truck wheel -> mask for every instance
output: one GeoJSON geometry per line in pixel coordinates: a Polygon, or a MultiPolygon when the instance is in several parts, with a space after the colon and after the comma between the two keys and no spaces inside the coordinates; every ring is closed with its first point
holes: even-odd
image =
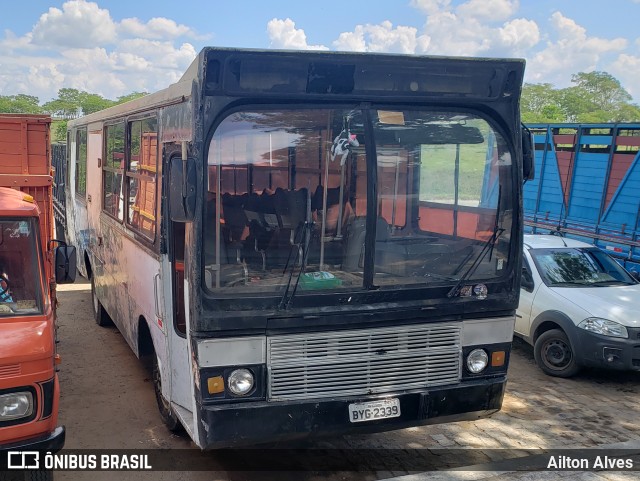
{"type": "Polygon", "coordinates": [[[161,418],[168,429],[172,432],[180,432],[182,428],[181,424],[177,416],[171,407],[170,402],[166,400],[162,394],[162,383],[161,374],[158,363],[157,356],[154,352],[153,355],[152,379],[157,403],[161,418]]]}
{"type": "Polygon", "coordinates": [[[97,293],[95,288],[95,284],[94,277],[91,277],[91,284],[92,306],[95,321],[97,325],[103,327],[112,325],[112,321],[97,297],[97,293]]]}
{"type": "Polygon", "coordinates": [[[568,337],[562,329],[554,329],[545,332],[539,336],[534,345],[534,355],[537,365],[548,375],[556,377],[568,378],[573,376],[579,372],[580,368],[575,356],[574,350],[568,337]]]}

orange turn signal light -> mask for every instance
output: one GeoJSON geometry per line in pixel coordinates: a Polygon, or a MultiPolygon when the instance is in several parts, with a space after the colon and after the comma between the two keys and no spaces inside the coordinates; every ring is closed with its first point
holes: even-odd
{"type": "Polygon", "coordinates": [[[60,354],[56,353],[54,357],[54,361],[55,365],[59,365],[62,362],[60,354]]]}
{"type": "Polygon", "coordinates": [[[494,351],[491,355],[491,366],[494,367],[500,367],[504,365],[505,361],[505,351],[494,351]]]}
{"type": "Polygon", "coordinates": [[[210,394],[216,394],[224,392],[224,380],[222,376],[216,376],[214,377],[208,378],[207,382],[208,392],[210,394]]]}

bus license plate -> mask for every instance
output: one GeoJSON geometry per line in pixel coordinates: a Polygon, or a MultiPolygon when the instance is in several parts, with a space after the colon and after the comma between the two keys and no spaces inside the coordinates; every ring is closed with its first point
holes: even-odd
{"type": "Polygon", "coordinates": [[[371,421],[381,419],[400,417],[400,406],[399,399],[395,398],[391,398],[378,401],[367,402],[363,403],[352,404],[348,405],[350,422],[354,423],[359,422],[371,421]]]}

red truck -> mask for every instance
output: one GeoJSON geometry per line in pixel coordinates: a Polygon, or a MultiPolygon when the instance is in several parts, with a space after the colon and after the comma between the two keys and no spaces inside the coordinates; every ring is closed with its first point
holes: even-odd
{"type": "Polygon", "coordinates": [[[65,429],[57,423],[59,395],[57,369],[60,359],[56,351],[56,284],[74,281],[76,269],[75,248],[53,239],[52,171],[50,149],[50,128],[51,120],[49,116],[0,114],[0,451],[57,450],[62,448],[65,440],[65,429]]]}

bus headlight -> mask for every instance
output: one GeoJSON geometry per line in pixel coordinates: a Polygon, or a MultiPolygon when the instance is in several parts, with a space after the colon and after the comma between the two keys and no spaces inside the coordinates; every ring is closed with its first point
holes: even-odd
{"type": "Polygon", "coordinates": [[[255,382],[253,373],[247,369],[237,369],[232,371],[228,378],[227,383],[229,389],[234,395],[243,396],[250,393],[254,386],[255,382]]]}
{"type": "Polygon", "coordinates": [[[468,354],[466,363],[469,371],[474,374],[477,374],[483,371],[486,367],[488,363],[488,355],[484,349],[475,349],[468,354]]]}
{"type": "Polygon", "coordinates": [[[18,392],[0,395],[0,421],[5,421],[14,420],[30,416],[33,412],[33,396],[31,392],[25,391],[27,392],[18,392]]]}

